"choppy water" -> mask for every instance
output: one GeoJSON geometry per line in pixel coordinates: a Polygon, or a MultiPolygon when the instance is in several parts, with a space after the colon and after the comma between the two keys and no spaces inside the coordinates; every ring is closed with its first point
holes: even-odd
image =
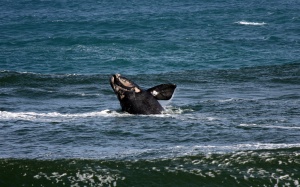
{"type": "Polygon", "coordinates": [[[300,178],[300,43],[300,32],[299,3],[292,1],[214,2],[183,1],[163,1],[159,2],[145,1],[83,1],[1,1],[0,10],[0,179],[1,186],[188,186],[299,186],[300,178]],[[177,87],[173,100],[162,103],[166,110],[162,115],[132,115],[122,112],[116,97],[109,84],[110,75],[117,72],[125,75],[143,88],[147,88],[163,83],[175,83],[177,87]]]}

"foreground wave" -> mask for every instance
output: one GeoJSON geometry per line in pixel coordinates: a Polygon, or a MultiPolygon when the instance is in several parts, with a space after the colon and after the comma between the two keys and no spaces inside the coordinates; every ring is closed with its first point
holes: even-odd
{"type": "Polygon", "coordinates": [[[189,156],[148,160],[97,160],[75,159],[49,160],[15,159],[0,159],[0,186],[25,186],[29,185],[38,186],[49,186],[53,185],[60,186],[64,185],[69,186],[172,186],[281,186],[285,185],[292,186],[299,186],[300,148],[293,148],[289,149],[250,151],[242,151],[225,154],[204,154],[193,156],[189,156]]]}

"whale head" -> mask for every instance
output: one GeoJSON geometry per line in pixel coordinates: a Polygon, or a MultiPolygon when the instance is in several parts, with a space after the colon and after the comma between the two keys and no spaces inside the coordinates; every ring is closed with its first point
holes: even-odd
{"type": "Polygon", "coordinates": [[[125,96],[126,93],[137,93],[141,92],[141,90],[138,85],[135,84],[135,83],[124,77],[119,74],[116,74],[111,77],[110,82],[111,86],[118,97],[119,100],[121,100],[126,97],[125,96]]]}

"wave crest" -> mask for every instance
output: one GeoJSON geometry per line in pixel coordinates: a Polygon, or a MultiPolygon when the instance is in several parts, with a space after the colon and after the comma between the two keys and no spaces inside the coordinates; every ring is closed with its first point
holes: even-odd
{"type": "Polygon", "coordinates": [[[237,21],[239,22],[234,22],[241,25],[246,25],[259,26],[266,25],[266,23],[264,22],[255,22],[241,21],[237,21]]]}
{"type": "MultiPolygon", "coordinates": [[[[80,118],[89,118],[94,117],[92,118],[115,117],[123,117],[136,116],[125,112],[106,109],[105,110],[92,112],[80,113],[68,113],[50,112],[46,113],[32,112],[16,112],[0,111],[0,121],[9,121],[22,120],[26,121],[47,122],[60,122],[64,120],[76,120],[80,118]]],[[[152,115],[150,116],[156,117],[168,117],[174,115],[182,114],[185,110],[184,109],[176,108],[169,108],[169,107],[161,114],[156,115],[152,115]]],[[[148,116],[150,115],[140,115],[143,116],[148,116]]]]}
{"type": "Polygon", "coordinates": [[[114,117],[130,115],[131,114],[121,113],[116,111],[112,111],[107,109],[100,111],[83,113],[65,114],[60,113],[56,112],[43,113],[33,112],[14,112],[0,111],[0,121],[16,120],[35,121],[53,122],[54,121],[68,120],[81,118],[98,117],[114,117]]]}

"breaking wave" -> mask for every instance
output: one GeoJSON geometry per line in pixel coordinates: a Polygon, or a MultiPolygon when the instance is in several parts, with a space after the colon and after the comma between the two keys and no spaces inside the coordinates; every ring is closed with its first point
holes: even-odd
{"type": "Polygon", "coordinates": [[[241,25],[245,25],[260,26],[265,25],[268,23],[262,22],[255,22],[241,21],[237,21],[239,22],[234,22],[241,25]]]}

